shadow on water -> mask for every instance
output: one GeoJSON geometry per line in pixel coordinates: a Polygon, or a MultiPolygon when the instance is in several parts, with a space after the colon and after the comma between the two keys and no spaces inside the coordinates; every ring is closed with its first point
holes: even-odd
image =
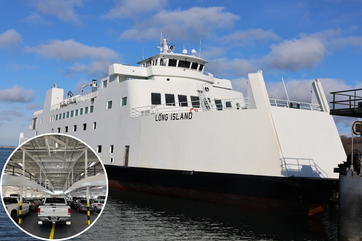
{"type": "MultiPolygon", "coordinates": [[[[336,208],[331,208],[319,217],[311,218],[266,211],[248,209],[226,205],[193,200],[125,190],[111,189],[106,207],[101,217],[95,225],[94,230],[103,230],[103,238],[114,240],[337,240],[338,212],[336,208]]],[[[82,240],[95,240],[91,230],[79,237],[82,240]]]]}

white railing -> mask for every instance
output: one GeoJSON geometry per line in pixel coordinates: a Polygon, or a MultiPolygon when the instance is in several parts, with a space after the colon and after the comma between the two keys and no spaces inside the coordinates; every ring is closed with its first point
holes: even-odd
{"type": "Polygon", "coordinates": [[[90,100],[97,97],[98,91],[94,92],[92,92],[88,94],[84,95],[79,95],[69,98],[68,98],[57,104],[51,106],[50,110],[52,111],[55,110],[74,104],[79,103],[90,100]]]}
{"type": "MultiPolygon", "coordinates": [[[[199,101],[177,102],[171,104],[165,105],[166,104],[160,105],[151,105],[134,108],[132,110],[132,117],[138,117],[142,116],[153,115],[161,113],[168,113],[175,112],[173,113],[186,112],[191,112],[189,111],[198,112],[202,112],[201,103],[199,103],[203,100],[199,100],[199,101]]],[[[232,99],[222,99],[222,105],[217,105],[212,101],[211,107],[208,111],[215,111],[219,110],[219,111],[223,110],[227,111],[228,110],[237,110],[246,109],[246,99],[242,98],[236,98],[232,99]]]]}
{"type": "Polygon", "coordinates": [[[318,104],[307,103],[305,102],[292,101],[277,99],[273,99],[269,98],[271,106],[281,107],[288,108],[302,109],[306,110],[319,111],[323,111],[322,107],[318,104]]]}
{"type": "Polygon", "coordinates": [[[301,158],[281,158],[281,162],[282,172],[285,176],[290,177],[288,176],[309,177],[318,177],[327,178],[328,176],[314,161],[313,159],[301,158]]]}

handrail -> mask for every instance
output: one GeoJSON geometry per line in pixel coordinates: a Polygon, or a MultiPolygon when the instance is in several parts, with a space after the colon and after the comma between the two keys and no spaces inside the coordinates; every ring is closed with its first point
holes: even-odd
{"type": "Polygon", "coordinates": [[[287,100],[277,99],[270,98],[269,100],[271,105],[272,106],[290,108],[301,109],[305,110],[318,111],[323,111],[321,107],[321,105],[304,102],[294,101],[287,100]]]}
{"type": "Polygon", "coordinates": [[[59,109],[65,107],[69,105],[80,103],[85,101],[90,100],[97,97],[98,91],[97,91],[84,95],[79,95],[69,98],[66,99],[59,103],[52,105],[50,109],[51,111],[59,109]]]}
{"type": "Polygon", "coordinates": [[[328,176],[328,174],[321,168],[317,165],[313,159],[303,158],[281,158],[281,163],[282,161],[281,168],[282,166],[282,171],[285,172],[286,176],[290,177],[289,172],[292,171],[296,171],[300,173],[302,172],[303,165],[304,166],[308,166],[312,168],[313,173],[318,174],[319,177],[327,178],[328,176]],[[295,163],[287,163],[287,160],[291,160],[297,162],[295,163]],[[292,167],[296,167],[297,168],[292,168],[292,167]]]}
{"type": "MultiPolygon", "coordinates": [[[[142,116],[153,115],[161,113],[179,112],[192,111],[189,109],[194,108],[198,112],[202,112],[200,100],[197,101],[177,102],[159,105],[150,105],[132,108],[132,117],[138,117],[142,116]]],[[[222,106],[222,110],[235,110],[246,109],[246,98],[229,98],[227,99],[219,99],[223,101],[222,106]],[[226,102],[230,102],[231,107],[226,107],[226,102]]],[[[214,103],[209,111],[217,111],[218,107],[214,103]]]]}

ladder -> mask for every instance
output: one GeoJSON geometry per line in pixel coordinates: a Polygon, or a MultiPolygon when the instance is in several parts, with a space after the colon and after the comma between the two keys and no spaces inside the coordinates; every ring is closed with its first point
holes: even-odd
{"type": "Polygon", "coordinates": [[[208,91],[206,90],[210,87],[201,86],[201,89],[200,86],[197,90],[201,107],[203,111],[207,111],[211,110],[212,106],[209,99],[204,91],[204,90],[208,91]]]}

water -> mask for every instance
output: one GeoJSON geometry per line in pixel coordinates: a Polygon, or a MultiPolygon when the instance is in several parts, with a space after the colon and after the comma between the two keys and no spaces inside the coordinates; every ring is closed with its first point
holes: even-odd
{"type": "MultiPolygon", "coordinates": [[[[245,209],[238,207],[159,195],[125,190],[111,189],[106,207],[98,221],[87,231],[72,240],[82,241],[103,240],[158,240],[278,240],[337,240],[338,228],[338,222],[337,209],[332,207],[319,218],[310,218],[265,211],[245,209]]],[[[1,204],[0,207],[0,228],[1,240],[35,240],[17,228],[9,219],[1,204]]],[[[0,167],[2,167],[13,149],[0,149],[0,167]]]]}

